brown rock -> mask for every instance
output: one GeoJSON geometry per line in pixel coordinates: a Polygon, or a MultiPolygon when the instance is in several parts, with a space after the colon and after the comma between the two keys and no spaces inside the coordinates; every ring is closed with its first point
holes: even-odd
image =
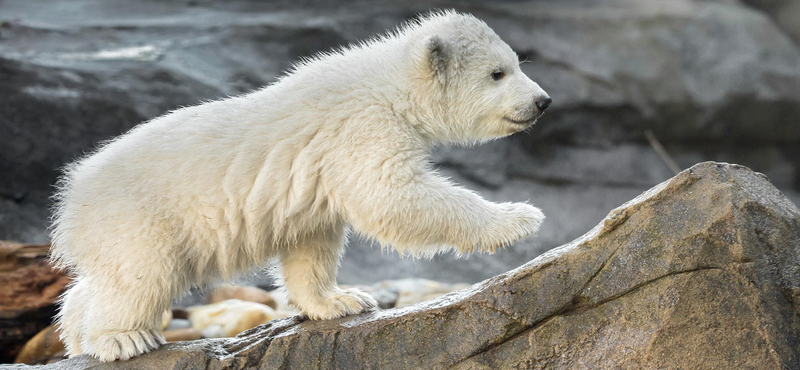
{"type": "Polygon", "coordinates": [[[48,359],[60,353],[64,352],[64,346],[59,339],[59,336],[55,329],[55,327],[51,325],[42,330],[26,343],[15,359],[14,363],[34,363],[48,359]]]}
{"type": "Polygon", "coordinates": [[[374,285],[398,291],[398,297],[394,307],[400,308],[435,298],[456,290],[462,289],[468,286],[468,284],[458,283],[460,284],[450,284],[424,279],[402,279],[398,280],[384,281],[374,285]]]}
{"type": "Polygon", "coordinates": [[[24,344],[31,338],[51,323],[51,319],[56,311],[55,302],[71,280],[63,272],[53,270],[46,260],[50,245],[29,245],[0,241],[0,362],[12,362],[24,344]]]}
{"type": "Polygon", "coordinates": [[[611,212],[603,222],[581,238],[553,250],[520,267],[470,287],[418,305],[326,321],[303,321],[296,317],[278,320],[245,332],[234,338],[168,344],[162,349],[125,362],[99,364],[83,355],[48,366],[52,369],[117,368],[162,369],[242,369],[246,368],[283,369],[670,369],[800,369],[800,211],[762,176],[741,166],[703,162],[611,212]]]}
{"type": "Polygon", "coordinates": [[[202,335],[200,331],[191,327],[189,328],[178,329],[165,331],[163,333],[164,339],[168,342],[173,342],[194,340],[201,339],[202,335]]]}
{"type": "Polygon", "coordinates": [[[189,314],[188,318],[193,328],[202,332],[203,336],[209,338],[232,337],[244,331],[278,318],[285,317],[270,307],[259,303],[232,299],[207,305],[188,308],[189,314]]]}
{"type": "Polygon", "coordinates": [[[270,293],[257,287],[234,285],[222,285],[215,288],[209,295],[207,303],[211,304],[220,302],[231,299],[238,299],[244,301],[254,302],[269,306],[275,310],[277,307],[276,303],[270,293]]]}

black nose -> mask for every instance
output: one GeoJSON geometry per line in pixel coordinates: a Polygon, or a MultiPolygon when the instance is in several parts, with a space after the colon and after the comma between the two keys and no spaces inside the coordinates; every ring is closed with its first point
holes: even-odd
{"type": "Polygon", "coordinates": [[[548,107],[549,107],[552,101],[552,99],[548,96],[539,100],[535,103],[539,110],[543,111],[548,107]]]}

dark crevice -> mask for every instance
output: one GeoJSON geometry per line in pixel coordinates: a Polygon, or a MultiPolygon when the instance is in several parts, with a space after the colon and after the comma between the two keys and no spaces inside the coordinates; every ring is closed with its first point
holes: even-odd
{"type": "Polygon", "coordinates": [[[669,273],[636,285],[625,291],[592,304],[575,306],[570,309],[569,312],[564,313],[564,315],[569,315],[581,313],[593,308],[596,308],[604,304],[633,293],[639,289],[645,286],[665,278],[684,274],[707,270],[723,270],[723,267],[711,266],[699,267],[687,270],[677,271],[669,273]]]}
{"type": "Polygon", "coordinates": [[[581,297],[582,295],[581,293],[587,288],[606,267],[611,260],[617,255],[622,248],[622,245],[619,245],[609,256],[609,257],[604,260],[599,268],[595,272],[586,282],[580,289],[576,295],[576,297],[581,297]]]}
{"type": "Polygon", "coordinates": [[[509,179],[528,180],[543,184],[556,186],[563,185],[594,186],[617,187],[630,187],[653,186],[653,182],[641,181],[609,181],[600,179],[586,180],[581,180],[562,178],[544,176],[540,176],[528,173],[524,174],[512,171],[507,171],[506,176],[509,179]]]}

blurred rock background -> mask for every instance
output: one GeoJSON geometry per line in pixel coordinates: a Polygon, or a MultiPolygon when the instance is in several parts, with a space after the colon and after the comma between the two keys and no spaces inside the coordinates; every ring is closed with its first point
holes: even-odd
{"type": "MultiPolygon", "coordinates": [[[[763,173],[797,205],[800,200],[800,6],[795,0],[671,0],[454,1],[211,1],[201,0],[155,1],[87,0],[55,1],[0,0],[0,239],[46,243],[49,197],[60,167],[103,141],[174,108],[251,91],[274,81],[297,58],[368,37],[429,9],[452,8],[471,13],[486,21],[525,61],[521,69],[548,91],[555,102],[532,131],[474,148],[437,148],[432,157],[441,171],[492,200],[513,201],[530,200],[548,216],[540,234],[492,255],[478,255],[459,259],[447,254],[428,260],[411,260],[354,237],[343,261],[338,280],[344,284],[370,284],[386,279],[421,277],[447,282],[475,282],[520,265],[545,251],[582,235],[614,208],[674,174],[669,157],[682,169],[707,159],[740,163],[763,173]],[[658,155],[654,139],[662,144],[669,156],[658,155]]],[[[269,284],[260,273],[242,277],[248,282],[269,284]]]]}

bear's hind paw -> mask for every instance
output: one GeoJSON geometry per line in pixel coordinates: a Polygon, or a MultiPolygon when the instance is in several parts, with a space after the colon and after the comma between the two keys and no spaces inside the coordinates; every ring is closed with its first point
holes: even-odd
{"type": "Polygon", "coordinates": [[[127,360],[131,358],[148,352],[157,348],[165,342],[164,338],[158,331],[154,330],[141,329],[137,330],[117,332],[102,334],[84,344],[84,346],[93,357],[105,362],[117,360],[127,360]]]}

